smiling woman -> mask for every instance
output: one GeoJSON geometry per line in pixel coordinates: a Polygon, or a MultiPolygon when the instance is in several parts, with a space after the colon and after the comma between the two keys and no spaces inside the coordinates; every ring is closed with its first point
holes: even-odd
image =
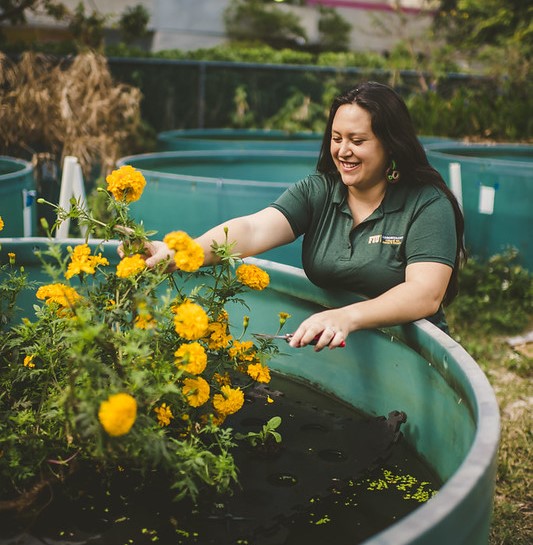
{"type": "MultiPolygon", "coordinates": [[[[457,288],[457,273],[463,253],[463,219],[458,203],[438,172],[429,165],[425,152],[415,133],[408,110],[402,99],[391,87],[375,82],[365,82],[334,99],[331,107],[317,164],[317,173],[309,175],[289,187],[270,205],[256,213],[231,219],[211,229],[196,239],[205,252],[204,265],[216,263],[217,258],[210,245],[222,243],[228,235],[235,252],[244,257],[254,256],[303,237],[302,260],[304,270],[311,281],[321,287],[344,289],[367,296],[365,301],[311,315],[296,329],[290,341],[292,347],[305,346],[317,340],[315,350],[340,347],[350,333],[358,330],[400,324],[426,317],[447,332],[443,306],[454,298],[457,288]]],[[[147,264],[150,268],[175,254],[164,242],[157,241],[149,244],[147,264]]]]}

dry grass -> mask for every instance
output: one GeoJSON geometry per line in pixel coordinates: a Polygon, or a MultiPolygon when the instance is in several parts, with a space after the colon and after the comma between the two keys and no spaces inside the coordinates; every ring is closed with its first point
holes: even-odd
{"type": "Polygon", "coordinates": [[[23,150],[32,155],[45,152],[52,153],[61,161],[67,155],[77,156],[86,175],[94,165],[99,165],[102,172],[108,172],[121,155],[128,140],[139,128],[141,92],[136,88],[114,82],[110,74],[105,57],[92,52],[82,53],[72,58],[59,62],[54,58],[41,54],[26,52],[16,64],[0,52],[0,111],[2,122],[0,126],[0,150],[23,150]]]}

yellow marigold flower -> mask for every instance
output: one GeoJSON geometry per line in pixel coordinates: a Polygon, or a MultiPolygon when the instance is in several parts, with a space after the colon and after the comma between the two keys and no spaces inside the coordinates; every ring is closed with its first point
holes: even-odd
{"type": "Polygon", "coordinates": [[[243,406],[244,400],[244,394],[242,390],[238,388],[234,389],[226,385],[221,387],[221,393],[213,395],[213,406],[218,413],[225,416],[236,413],[243,406]]]}
{"type": "Polygon", "coordinates": [[[256,363],[254,364],[249,364],[247,370],[247,374],[253,379],[258,382],[263,383],[269,383],[271,379],[270,370],[267,366],[265,366],[260,363],[256,363]]]}
{"type": "Polygon", "coordinates": [[[193,407],[198,407],[206,403],[209,398],[210,392],[210,387],[207,381],[201,377],[197,377],[184,379],[182,391],[187,398],[187,402],[193,407]]]}
{"type": "Polygon", "coordinates": [[[107,400],[102,402],[99,409],[98,416],[100,422],[106,432],[112,436],[120,436],[128,433],[136,420],[137,408],[136,400],[130,395],[126,393],[119,393],[110,396],[107,400]]]}
{"type": "Polygon", "coordinates": [[[157,322],[149,313],[141,315],[137,315],[134,322],[134,327],[138,329],[146,330],[155,329],[157,326],[157,322]]]}
{"type": "Polygon", "coordinates": [[[25,356],[23,363],[24,366],[29,368],[33,368],[35,367],[35,363],[33,363],[34,355],[29,355],[25,356]]]}
{"type": "Polygon", "coordinates": [[[234,340],[233,345],[228,351],[230,357],[239,361],[247,361],[251,362],[256,360],[256,356],[252,341],[242,341],[234,340]]]}
{"type": "Polygon", "coordinates": [[[197,342],[190,343],[181,345],[174,353],[175,358],[175,363],[178,368],[195,375],[201,374],[205,369],[207,365],[207,355],[203,346],[197,342]]]}
{"type": "Polygon", "coordinates": [[[170,422],[174,417],[170,408],[165,402],[160,407],[156,407],[154,410],[156,413],[159,425],[162,427],[167,426],[171,423],[170,422]]]}
{"type": "Polygon", "coordinates": [[[213,380],[214,380],[220,385],[229,385],[231,384],[231,380],[229,374],[227,372],[222,375],[216,372],[213,375],[213,380]]]}
{"type": "Polygon", "coordinates": [[[178,269],[188,272],[193,272],[199,269],[203,264],[205,258],[203,248],[186,233],[183,231],[174,231],[166,235],[163,240],[168,247],[175,251],[174,261],[178,269]]]}
{"type": "Polygon", "coordinates": [[[146,181],[142,173],[129,165],[124,165],[110,174],[106,177],[107,189],[117,201],[125,200],[127,202],[137,201],[141,196],[146,184],[146,181]]]}
{"type": "Polygon", "coordinates": [[[270,279],[268,273],[253,264],[242,264],[237,268],[236,273],[237,279],[243,284],[255,290],[263,290],[268,286],[270,279]]]}
{"type": "Polygon", "coordinates": [[[227,333],[227,324],[220,322],[210,322],[208,326],[207,335],[207,342],[209,350],[214,350],[223,349],[227,347],[232,338],[232,336],[227,333]]]}
{"type": "Polygon", "coordinates": [[[180,251],[175,253],[174,260],[177,268],[186,272],[195,272],[203,265],[205,257],[203,249],[199,244],[193,242],[187,250],[180,251]]]}
{"type": "Polygon", "coordinates": [[[285,312],[279,312],[279,323],[280,327],[284,325],[286,322],[291,316],[291,315],[285,312]]]}
{"type": "Polygon", "coordinates": [[[203,337],[207,331],[209,322],[208,317],[204,310],[198,305],[189,301],[187,301],[172,309],[175,314],[174,319],[174,324],[176,333],[186,340],[197,340],[203,337]]]}
{"type": "Polygon", "coordinates": [[[148,329],[153,329],[157,327],[157,322],[153,317],[146,309],[146,302],[140,302],[138,309],[138,313],[134,321],[134,326],[135,328],[147,330],[148,329]]]}
{"type": "Polygon", "coordinates": [[[117,266],[116,275],[121,278],[124,278],[132,276],[140,272],[146,268],[146,264],[142,256],[138,254],[134,254],[133,256],[125,257],[121,260],[117,266]]]}
{"type": "Polygon", "coordinates": [[[81,297],[74,288],[61,283],[56,283],[42,286],[37,290],[36,295],[37,298],[43,300],[48,304],[55,303],[63,307],[68,307],[74,305],[81,297]]]}
{"type": "Polygon", "coordinates": [[[0,217],[0,231],[2,231],[4,227],[5,224],[1,216],[0,217]]]}
{"type": "Polygon", "coordinates": [[[14,265],[15,264],[15,260],[16,254],[12,252],[9,252],[8,255],[10,265],[14,265]]]}
{"type": "Polygon", "coordinates": [[[68,280],[73,276],[83,273],[90,274],[94,274],[98,265],[108,265],[109,261],[100,254],[91,256],[90,253],[91,251],[87,243],[75,247],[71,255],[71,261],[68,266],[65,276],[68,280]]]}

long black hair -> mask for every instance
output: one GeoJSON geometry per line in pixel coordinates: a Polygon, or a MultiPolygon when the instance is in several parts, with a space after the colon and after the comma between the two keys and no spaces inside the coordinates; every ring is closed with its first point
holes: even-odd
{"type": "Polygon", "coordinates": [[[445,304],[451,303],[458,291],[458,274],[461,263],[466,261],[467,257],[464,241],[464,218],[460,207],[456,198],[436,169],[430,165],[423,147],[416,134],[408,108],[400,95],[389,86],[377,82],[369,81],[361,84],[336,97],[332,104],[323,138],[317,165],[317,171],[325,174],[337,171],[330,150],[333,120],[340,106],[348,104],[356,104],[370,113],[372,130],[396,164],[397,169],[401,175],[400,183],[430,184],[439,188],[447,197],[451,203],[454,211],[456,228],[457,248],[453,272],[444,299],[445,304]]]}

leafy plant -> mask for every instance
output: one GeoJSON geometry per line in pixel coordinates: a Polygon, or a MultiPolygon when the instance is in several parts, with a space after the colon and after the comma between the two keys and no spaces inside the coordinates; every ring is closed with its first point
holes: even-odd
{"type": "Polygon", "coordinates": [[[245,434],[239,433],[235,434],[235,439],[248,440],[252,447],[263,447],[267,444],[269,440],[273,440],[277,443],[281,443],[282,439],[281,434],[275,430],[281,425],[282,419],[278,416],[274,416],[263,425],[260,431],[256,432],[251,431],[245,434]]]}
{"type": "Polygon", "coordinates": [[[471,258],[460,272],[459,283],[459,295],[447,311],[456,322],[468,323],[470,328],[474,328],[494,334],[500,333],[515,333],[523,331],[531,322],[531,312],[533,300],[533,275],[519,263],[519,254],[514,248],[493,256],[486,262],[471,258]]]}
{"type": "MultiPolygon", "coordinates": [[[[177,499],[188,497],[194,500],[206,489],[224,492],[236,483],[237,472],[231,451],[236,445],[231,429],[223,425],[226,417],[242,409],[246,388],[271,381],[268,361],[279,352],[274,343],[262,340],[259,344],[245,338],[250,317],[235,326],[230,318],[235,306],[243,304],[241,294],[250,289],[262,290],[269,284],[268,274],[254,265],[242,263],[229,240],[212,246],[222,263],[202,270],[203,249],[183,231],[166,234],[165,241],[175,250],[176,274],[166,273],[167,262],[148,270],[142,256],[151,233],[129,218],[129,203],[141,197],[145,182],[141,173],[126,165],[107,176],[107,189],[101,189],[108,202],[110,218],[105,224],[72,200],[70,211],[55,206],[59,223],[68,218],[88,227],[88,235],[98,228],[105,238],[119,238],[125,254],[114,267],[112,257],[104,255],[107,247],[83,242],[72,248],[51,243],[39,256],[50,282],[39,285],[33,309],[36,315],[9,322],[14,296],[24,287],[25,273],[13,254],[0,272],[0,299],[3,319],[0,351],[0,509],[19,509],[33,502],[36,491],[59,483],[80,468],[90,467],[109,480],[121,467],[145,475],[154,469],[167,476],[177,499]]],[[[280,312],[280,330],[289,315],[280,312]]]]}

